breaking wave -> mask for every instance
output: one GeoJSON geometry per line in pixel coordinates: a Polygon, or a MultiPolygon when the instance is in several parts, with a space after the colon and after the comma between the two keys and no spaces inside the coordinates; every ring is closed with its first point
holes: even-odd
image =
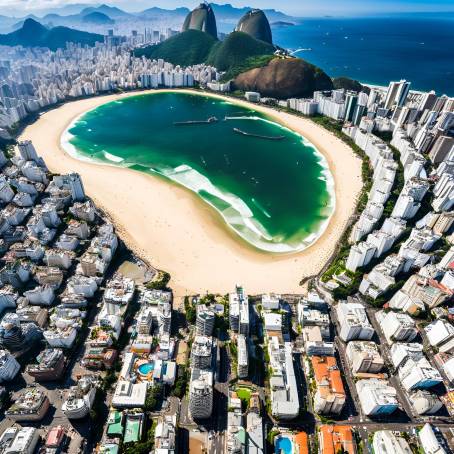
{"type": "MultiPolygon", "coordinates": [[[[147,168],[140,164],[125,160],[104,150],[95,149],[98,145],[94,144],[90,150],[91,154],[80,152],[72,142],[74,136],[69,131],[77,124],[81,124],[83,114],[71,123],[61,137],[61,146],[69,155],[79,160],[99,164],[125,167],[161,176],[190,190],[215,209],[222,217],[227,225],[248,243],[260,250],[272,253],[290,253],[304,250],[312,244],[324,233],[334,212],[335,204],[334,180],[325,158],[311,142],[296,132],[274,121],[252,115],[248,116],[242,116],[226,117],[226,120],[240,120],[263,121],[290,132],[298,138],[307,147],[311,148],[321,168],[319,179],[325,181],[329,195],[329,199],[320,216],[321,220],[316,231],[308,232],[300,232],[297,240],[286,239],[281,236],[272,236],[254,216],[253,212],[246,202],[234,194],[223,191],[212,183],[209,178],[188,165],[183,164],[175,168],[147,168]]],[[[250,203],[267,217],[272,217],[259,202],[251,198],[250,203]]]]}

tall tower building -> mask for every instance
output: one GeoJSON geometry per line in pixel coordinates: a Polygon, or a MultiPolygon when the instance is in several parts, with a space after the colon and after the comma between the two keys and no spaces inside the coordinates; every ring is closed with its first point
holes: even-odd
{"type": "Polygon", "coordinates": [[[197,310],[196,325],[197,334],[204,336],[211,336],[213,332],[215,321],[215,313],[205,305],[201,304],[197,306],[197,310]]]}
{"type": "Polygon", "coordinates": [[[189,410],[193,419],[205,419],[211,417],[213,406],[213,376],[211,371],[202,371],[198,369],[193,369],[191,376],[191,379],[189,393],[189,410]]]}
{"type": "Polygon", "coordinates": [[[19,142],[18,145],[19,152],[21,156],[25,161],[29,161],[29,160],[37,162],[36,161],[38,160],[38,156],[36,150],[31,141],[27,140],[25,141],[19,142]]]}
{"type": "Polygon", "coordinates": [[[402,107],[404,104],[409,92],[411,83],[404,80],[397,82],[390,82],[386,96],[385,101],[385,108],[388,109],[392,108],[394,106],[402,107]]]}

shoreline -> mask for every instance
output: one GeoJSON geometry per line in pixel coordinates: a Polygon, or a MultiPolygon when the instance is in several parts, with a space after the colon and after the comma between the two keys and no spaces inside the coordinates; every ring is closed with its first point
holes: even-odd
{"type": "MultiPolygon", "coordinates": [[[[154,170],[149,171],[143,170],[144,174],[150,174],[163,180],[170,184],[186,188],[200,200],[212,207],[223,220],[225,227],[233,231],[244,244],[253,251],[269,254],[289,255],[302,252],[316,242],[324,233],[335,211],[336,197],[334,179],[330,171],[328,163],[324,155],[305,137],[284,125],[273,120],[268,116],[259,119],[295,136],[317,157],[318,164],[322,169],[319,174],[326,180],[326,191],[329,197],[329,204],[318,213],[323,218],[314,229],[299,241],[298,245],[294,247],[289,243],[285,241],[278,243],[268,243],[261,238],[267,238],[269,234],[263,225],[259,224],[255,226],[261,233],[254,229],[250,231],[253,236],[249,236],[233,225],[225,214],[217,208],[215,204],[201,196],[198,192],[198,188],[185,181],[180,181],[176,178],[172,178],[171,174],[154,170]]],[[[89,112],[84,112],[73,119],[61,136],[60,147],[69,155],[78,160],[98,165],[128,168],[130,167],[121,165],[124,159],[113,155],[103,150],[104,159],[91,157],[70,142],[74,137],[69,131],[89,112]]],[[[228,202],[231,196],[228,192],[224,193],[214,185],[212,190],[220,192],[219,197],[228,202]],[[226,198],[222,198],[223,194],[226,198]]],[[[189,96],[204,96],[197,92],[189,94],[184,93],[189,96]]],[[[236,196],[232,197],[247,206],[246,202],[236,196]]],[[[248,224],[246,220],[243,225],[247,228],[248,224]]],[[[202,178],[207,178],[204,174],[200,174],[202,178]]],[[[116,103],[111,101],[104,104],[116,103]]],[[[217,192],[209,192],[214,195],[217,192]]],[[[260,117],[249,117],[253,119],[260,117]]],[[[241,210],[237,213],[241,215],[241,210]]],[[[203,188],[208,191],[208,188],[203,188]]]]}
{"type": "Polygon", "coordinates": [[[131,92],[73,101],[42,114],[38,120],[24,129],[18,140],[31,139],[51,171],[57,173],[78,172],[82,177],[87,194],[112,220],[125,243],[140,257],[155,267],[168,271],[172,277],[170,284],[177,298],[186,294],[211,292],[226,293],[240,282],[249,293],[275,292],[280,293],[297,293],[301,291],[299,283],[302,279],[319,273],[335,250],[336,244],[354,211],[357,197],[362,188],[361,161],[346,144],[329,132],[309,120],[262,106],[208,92],[190,90],[173,89],[131,92]],[[335,209],[325,230],[317,240],[301,252],[286,254],[274,254],[257,250],[243,243],[231,229],[227,228],[220,214],[201,200],[198,195],[187,189],[138,171],[107,164],[96,164],[79,160],[69,155],[61,146],[62,135],[76,118],[103,104],[127,97],[161,92],[179,92],[212,97],[264,113],[272,120],[296,132],[311,142],[326,161],[334,180],[335,209]]]}

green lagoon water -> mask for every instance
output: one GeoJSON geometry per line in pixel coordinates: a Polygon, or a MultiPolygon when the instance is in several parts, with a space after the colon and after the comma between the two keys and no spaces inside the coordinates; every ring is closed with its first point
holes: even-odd
{"type": "Polygon", "coordinates": [[[250,244],[261,250],[285,253],[302,250],[316,240],[326,226],[334,208],[333,181],[324,158],[305,138],[268,119],[264,114],[224,101],[199,95],[165,92],[131,97],[105,104],[83,115],[70,126],[61,140],[68,152],[82,159],[125,167],[160,176],[186,187],[196,193],[220,213],[228,226],[250,244]],[[219,119],[217,123],[187,126],[174,126],[174,121],[205,120],[213,115],[219,119]],[[249,133],[270,136],[285,136],[285,140],[275,141],[234,133],[233,127],[249,133]]]}

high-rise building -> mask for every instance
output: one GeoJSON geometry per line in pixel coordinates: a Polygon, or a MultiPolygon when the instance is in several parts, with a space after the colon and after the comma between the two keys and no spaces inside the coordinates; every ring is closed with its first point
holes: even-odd
{"type": "Polygon", "coordinates": [[[363,412],[368,416],[386,415],[391,414],[398,408],[397,393],[394,387],[390,386],[386,380],[383,380],[371,378],[372,379],[363,379],[356,382],[356,387],[359,399],[363,412]]]}
{"type": "Polygon", "coordinates": [[[430,150],[429,155],[430,158],[434,164],[438,164],[446,159],[449,159],[452,154],[454,159],[454,138],[449,136],[439,136],[430,150]]]}
{"type": "Polygon", "coordinates": [[[191,350],[191,366],[198,369],[204,369],[209,370],[212,366],[212,357],[214,344],[213,343],[213,338],[204,336],[196,336],[194,339],[191,350]]]}
{"type": "Polygon", "coordinates": [[[229,318],[230,328],[234,331],[247,336],[249,332],[249,307],[248,296],[244,294],[244,289],[238,285],[235,292],[229,294],[229,318]]]}
{"type": "Polygon", "coordinates": [[[214,311],[209,308],[206,305],[200,304],[197,307],[196,326],[197,334],[204,336],[211,336],[213,332],[215,321],[215,315],[214,311]]]}
{"type": "Polygon", "coordinates": [[[238,350],[238,377],[242,379],[246,378],[248,375],[249,362],[248,361],[248,350],[247,343],[246,339],[244,335],[240,334],[237,338],[238,350]]]}
{"type": "Polygon", "coordinates": [[[23,159],[27,161],[38,161],[38,156],[35,148],[31,141],[27,140],[18,143],[18,149],[20,154],[22,158],[23,159]]]}
{"type": "Polygon", "coordinates": [[[409,92],[411,83],[404,80],[397,82],[390,82],[386,95],[385,100],[384,106],[386,109],[390,109],[394,106],[400,107],[404,105],[409,92]]]}
{"type": "Polygon", "coordinates": [[[352,121],[356,106],[357,106],[358,102],[358,96],[356,93],[348,92],[347,93],[345,97],[345,121],[352,121]]]}
{"type": "Polygon", "coordinates": [[[353,374],[368,373],[380,373],[384,366],[384,362],[378,350],[377,346],[374,342],[362,341],[352,341],[347,344],[346,353],[352,368],[353,374]]]}
{"type": "Polygon", "coordinates": [[[386,454],[411,454],[412,451],[408,443],[403,437],[392,431],[386,430],[375,431],[373,438],[373,450],[375,453],[386,454]]]}
{"type": "Polygon", "coordinates": [[[348,342],[352,340],[370,340],[373,336],[375,331],[369,321],[364,306],[359,303],[350,303],[340,302],[336,308],[336,313],[340,328],[339,336],[344,342],[348,342]]]}
{"type": "Polygon", "coordinates": [[[423,112],[426,110],[431,110],[434,108],[437,98],[437,97],[434,91],[429,91],[431,92],[424,93],[418,105],[418,110],[423,112]]]}
{"type": "Polygon", "coordinates": [[[211,417],[213,406],[213,375],[211,371],[196,369],[196,368],[192,369],[189,392],[189,409],[191,416],[195,419],[205,419],[211,417]]]}

